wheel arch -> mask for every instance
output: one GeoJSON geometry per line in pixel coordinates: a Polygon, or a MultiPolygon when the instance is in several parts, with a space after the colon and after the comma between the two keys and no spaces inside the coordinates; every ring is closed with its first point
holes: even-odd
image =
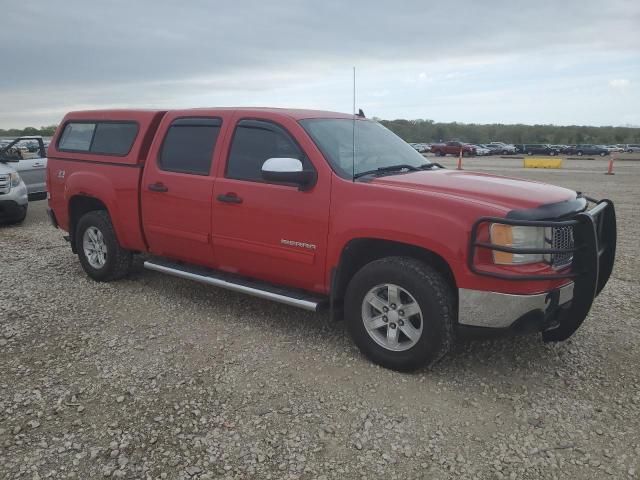
{"type": "Polygon", "coordinates": [[[417,259],[432,266],[445,277],[456,297],[457,305],[457,286],[454,273],[450,265],[440,254],[423,247],[407,243],[384,239],[363,237],[350,240],[344,247],[340,255],[338,265],[331,271],[331,281],[330,298],[332,310],[339,305],[344,297],[347,287],[351,279],[357,271],[370,262],[381,258],[393,256],[404,256],[417,259]]]}
{"type": "Polygon", "coordinates": [[[69,234],[71,246],[73,253],[77,253],[75,242],[75,235],[78,222],[83,215],[91,211],[102,210],[106,211],[109,215],[109,211],[105,203],[99,199],[85,194],[76,194],[71,197],[68,202],[69,234]]]}

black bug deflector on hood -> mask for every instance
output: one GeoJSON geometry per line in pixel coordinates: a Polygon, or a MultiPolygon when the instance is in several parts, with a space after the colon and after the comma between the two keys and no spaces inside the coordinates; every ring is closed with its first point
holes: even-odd
{"type": "MultiPolygon", "coordinates": [[[[534,209],[527,214],[520,211],[505,218],[493,217],[483,217],[477,220],[472,227],[468,259],[468,265],[471,271],[477,274],[508,280],[523,281],[565,279],[574,281],[574,292],[573,299],[568,305],[551,309],[551,317],[545,320],[544,340],[553,341],[564,340],[572,335],[586,318],[594,299],[604,287],[610,277],[615,259],[616,245],[616,217],[613,202],[606,200],[597,201],[586,197],[579,197],[572,201],[563,202],[559,205],[550,204],[534,209]],[[518,226],[557,227],[573,227],[574,245],[568,248],[531,248],[509,247],[478,241],[478,232],[481,226],[493,223],[518,226]],[[560,271],[551,273],[527,275],[483,270],[475,264],[475,255],[478,248],[521,254],[543,254],[548,255],[567,254],[572,255],[571,263],[560,271]],[[549,219],[546,213],[566,211],[554,219],[549,219]],[[597,204],[590,210],[585,210],[588,201],[597,204]],[[546,216],[544,220],[532,218],[541,214],[546,216]]],[[[550,292],[548,300],[553,307],[554,301],[554,292],[550,292]]]]}
{"type": "Polygon", "coordinates": [[[512,210],[507,214],[506,218],[516,220],[541,220],[560,219],[568,217],[584,211],[587,206],[587,199],[579,194],[576,198],[560,202],[546,204],[535,208],[519,210],[512,210]]]}

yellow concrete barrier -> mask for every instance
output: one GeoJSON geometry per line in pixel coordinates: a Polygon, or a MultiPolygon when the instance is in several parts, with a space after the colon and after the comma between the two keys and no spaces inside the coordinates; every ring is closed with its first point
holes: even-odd
{"type": "Polygon", "coordinates": [[[530,157],[524,159],[524,168],[543,168],[558,169],[562,168],[563,159],[559,158],[537,157],[530,157]]]}

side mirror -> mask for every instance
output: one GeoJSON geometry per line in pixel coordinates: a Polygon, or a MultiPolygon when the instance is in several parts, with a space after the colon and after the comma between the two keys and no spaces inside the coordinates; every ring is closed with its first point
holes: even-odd
{"type": "Polygon", "coordinates": [[[289,183],[298,185],[299,189],[303,191],[308,190],[315,185],[317,178],[316,172],[312,170],[304,170],[301,160],[290,158],[281,158],[277,157],[266,160],[263,165],[261,170],[262,176],[265,180],[273,182],[289,183]]]}

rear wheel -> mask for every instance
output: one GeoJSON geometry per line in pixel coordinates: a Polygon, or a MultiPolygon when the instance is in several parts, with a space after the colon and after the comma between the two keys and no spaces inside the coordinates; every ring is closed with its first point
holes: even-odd
{"type": "Polygon", "coordinates": [[[440,151],[439,150],[438,155],[442,157],[446,156],[446,153],[444,151],[440,151]]]}
{"type": "Polygon", "coordinates": [[[581,151],[577,151],[576,154],[578,156],[583,156],[583,152],[581,151]]]}
{"type": "Polygon", "coordinates": [[[600,155],[602,157],[603,157],[607,154],[605,152],[601,152],[600,155]]]}
{"type": "Polygon", "coordinates": [[[109,281],[121,278],[128,274],[132,264],[132,253],[124,249],[119,244],[114,229],[107,212],[102,210],[88,212],[79,219],[74,239],[80,262],[87,275],[97,281],[109,281]]]}
{"type": "Polygon", "coordinates": [[[454,339],[454,314],[452,289],[440,273],[428,265],[409,257],[390,257],[370,262],[355,274],[348,286],[345,302],[345,314],[349,331],[355,343],[364,354],[375,363],[394,370],[407,371],[432,364],[441,358],[449,351],[454,339]]]}
{"type": "Polygon", "coordinates": [[[556,154],[556,152],[554,151],[550,151],[549,154],[551,156],[555,156],[556,154]]]}
{"type": "Polygon", "coordinates": [[[530,157],[531,155],[532,157],[533,153],[532,151],[528,151],[527,153],[530,157]]]}

